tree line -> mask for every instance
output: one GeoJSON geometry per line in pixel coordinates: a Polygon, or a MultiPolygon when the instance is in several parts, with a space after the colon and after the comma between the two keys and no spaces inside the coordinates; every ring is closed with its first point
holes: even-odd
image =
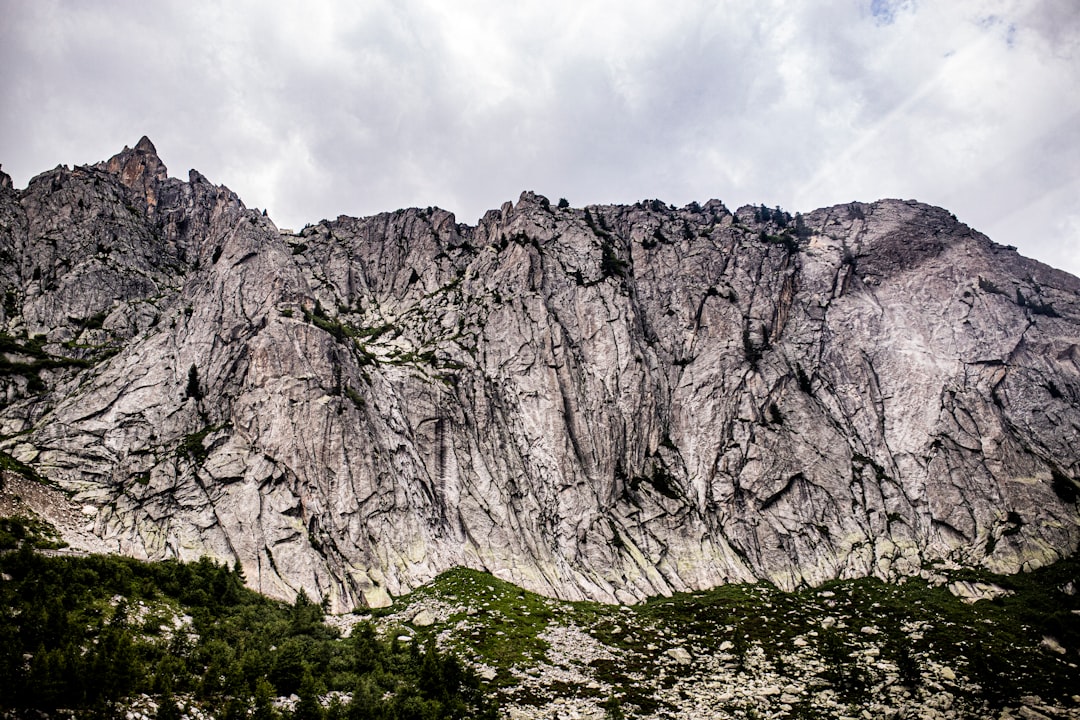
{"type": "Polygon", "coordinates": [[[42,555],[26,544],[0,558],[0,707],[15,710],[75,710],[81,716],[112,717],[124,700],[142,692],[157,697],[160,720],[176,720],[181,716],[180,699],[215,708],[218,717],[228,720],[339,720],[431,720],[496,717],[496,705],[482,690],[478,677],[452,654],[441,652],[431,640],[406,643],[381,639],[369,623],[358,624],[348,639],[323,622],[325,609],[300,592],[292,604],[273,601],[246,588],[239,567],[229,568],[206,559],[187,564],[171,561],[148,563],[117,556],[53,557],[42,555]],[[300,698],[291,710],[276,710],[273,699],[293,694],[300,698]],[[190,622],[176,627],[173,617],[190,615],[190,622]],[[342,694],[329,703],[320,702],[331,690],[342,694]]]}

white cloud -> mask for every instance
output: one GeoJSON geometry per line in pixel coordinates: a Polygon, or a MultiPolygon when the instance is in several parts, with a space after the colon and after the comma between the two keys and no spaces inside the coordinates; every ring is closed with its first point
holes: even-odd
{"type": "Polygon", "coordinates": [[[974,0],[962,3],[903,0],[652,2],[404,2],[326,3],[204,2],[80,4],[0,0],[5,22],[0,32],[0,160],[18,183],[58,163],[96,162],[148,133],[176,176],[193,166],[289,227],[342,213],[365,214],[410,205],[448,207],[468,222],[527,188],[582,204],[658,197],[677,204],[718,196],[732,205],[753,202],[804,210],[826,204],[900,196],[941,204],[995,239],[1080,274],[1076,218],[1080,141],[1080,10],[1073,0],[974,0]]]}

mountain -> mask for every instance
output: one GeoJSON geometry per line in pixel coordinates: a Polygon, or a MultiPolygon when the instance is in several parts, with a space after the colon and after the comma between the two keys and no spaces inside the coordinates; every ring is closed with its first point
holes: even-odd
{"type": "Polygon", "coordinates": [[[22,191],[0,177],[0,446],[6,503],[29,508],[53,522],[74,547],[152,559],[209,557],[238,565],[254,589],[291,600],[299,589],[339,610],[384,604],[454,566],[477,568],[552,597],[629,603],[650,596],[765,578],[784,590],[864,575],[896,579],[957,565],[1014,573],[1073,554],[1080,540],[1080,280],[995,244],[942,209],[896,200],[841,205],[794,217],[779,209],[744,207],[733,213],[715,200],[678,209],[658,201],[575,209],[528,192],[470,226],[433,207],[325,221],[292,234],[193,170],[187,182],[169,177],[152,143],[145,138],[103,164],[43,172],[22,191]]]}

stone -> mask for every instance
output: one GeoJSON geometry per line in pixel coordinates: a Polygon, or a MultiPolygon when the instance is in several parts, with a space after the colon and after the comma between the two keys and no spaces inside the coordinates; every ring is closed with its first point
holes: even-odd
{"type": "Polygon", "coordinates": [[[690,664],[693,660],[692,655],[683,647],[676,646],[665,651],[665,655],[673,659],[680,664],[690,664]]]}
{"type": "Polygon", "coordinates": [[[1062,655],[1066,654],[1067,650],[1054,638],[1050,636],[1043,636],[1040,642],[1040,647],[1051,652],[1062,655]]]}
{"type": "Polygon", "coordinates": [[[434,614],[430,611],[425,609],[416,613],[411,620],[412,625],[419,628],[432,626],[436,621],[434,614]]]}
{"type": "Polygon", "coordinates": [[[947,589],[954,595],[960,598],[965,602],[970,604],[982,600],[987,600],[1013,594],[1012,591],[993,583],[961,581],[955,581],[946,585],[947,589]]]}

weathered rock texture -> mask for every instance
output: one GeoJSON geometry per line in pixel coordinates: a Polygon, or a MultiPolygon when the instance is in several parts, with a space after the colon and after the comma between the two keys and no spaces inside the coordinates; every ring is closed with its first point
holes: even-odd
{"type": "Polygon", "coordinates": [[[820,209],[800,218],[748,207],[733,214],[717,201],[677,209],[655,202],[572,210],[527,193],[468,227],[441,209],[409,209],[362,219],[340,217],[289,235],[193,170],[187,183],[170,177],[146,138],[103,164],[43,173],[20,191],[0,182],[0,292],[4,292],[0,425],[5,466],[48,479],[73,495],[106,548],[146,558],[210,556],[241,565],[252,587],[289,599],[301,588],[339,608],[381,603],[455,565],[475,566],[552,596],[626,602],[660,593],[765,577],[783,587],[870,574],[888,578],[918,573],[925,562],[942,560],[1012,571],[1073,553],[1080,541],[1080,280],[997,246],[941,209],[893,200],[820,209]]]}

